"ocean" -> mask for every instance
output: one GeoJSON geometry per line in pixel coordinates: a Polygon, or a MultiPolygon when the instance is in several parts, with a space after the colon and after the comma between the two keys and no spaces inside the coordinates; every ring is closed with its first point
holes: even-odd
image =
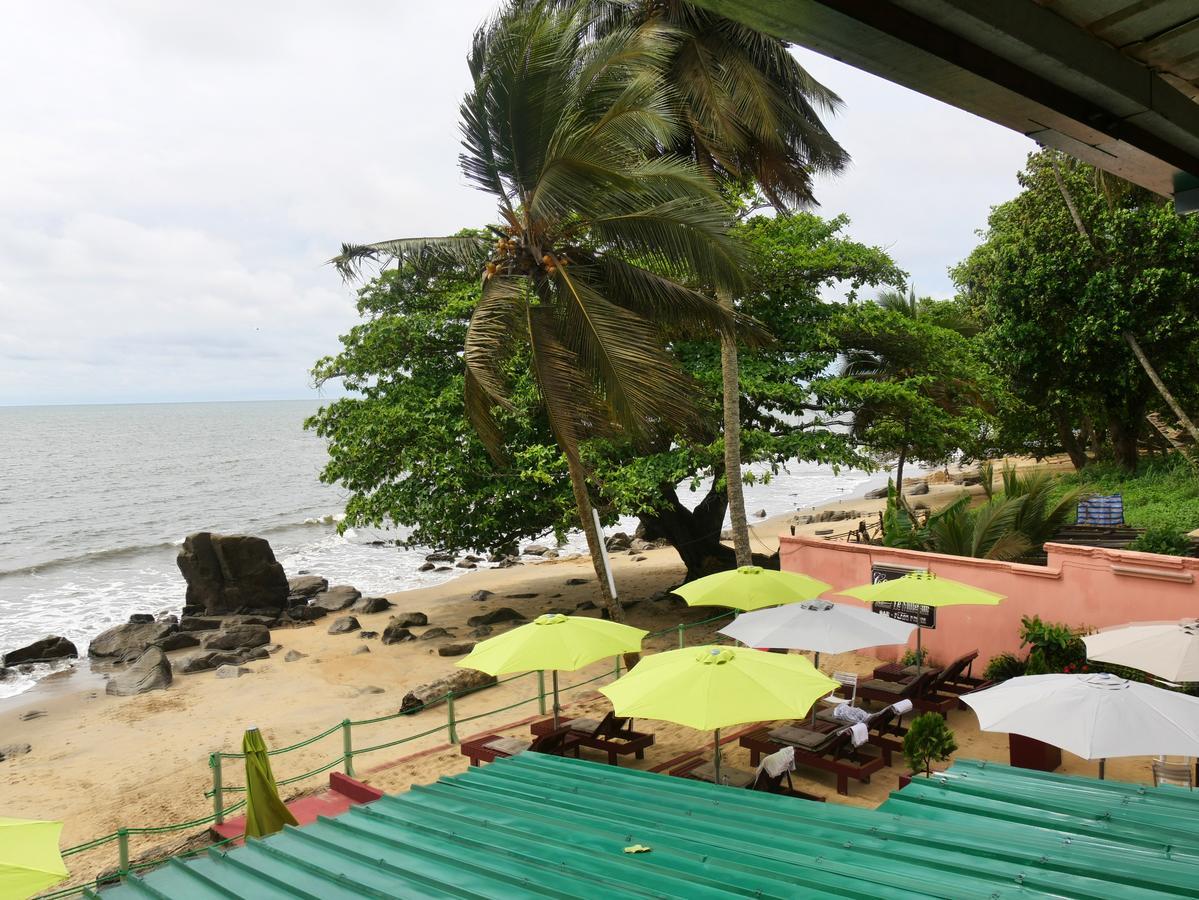
{"type": "MultiPolygon", "coordinates": [[[[304,570],[373,594],[437,584],[462,573],[417,572],[430,548],[403,549],[375,544],[404,534],[360,528],[336,533],[347,495],[341,488],[318,481],[326,456],[324,441],[302,428],[303,420],[320,406],[320,401],[297,401],[23,407],[0,407],[0,653],[51,633],[74,640],[83,656],[91,637],[137,612],[179,612],[186,587],[174,561],[184,535],[198,531],[256,534],[268,539],[289,576],[304,570]]],[[[798,463],[786,475],[746,488],[747,509],[776,514],[846,496],[878,477],[798,463]]],[[[0,698],[23,692],[51,669],[41,668],[0,681],[0,698]]],[[[573,535],[565,550],[582,551],[582,535],[573,535]]],[[[620,526],[631,533],[637,522],[631,519],[620,526]]]]}

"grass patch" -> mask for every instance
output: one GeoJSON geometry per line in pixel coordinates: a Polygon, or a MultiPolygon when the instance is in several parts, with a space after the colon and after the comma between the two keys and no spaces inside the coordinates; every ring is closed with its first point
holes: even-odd
{"type": "Polygon", "coordinates": [[[1132,475],[1111,463],[1094,463],[1081,471],[1063,476],[1060,483],[1064,487],[1079,487],[1088,494],[1119,494],[1123,495],[1124,515],[1127,524],[1146,529],[1146,533],[1133,544],[1130,549],[1174,555],[1183,555],[1192,547],[1185,534],[1199,526],[1199,477],[1187,461],[1177,453],[1167,457],[1143,460],[1136,473],[1132,475]]]}

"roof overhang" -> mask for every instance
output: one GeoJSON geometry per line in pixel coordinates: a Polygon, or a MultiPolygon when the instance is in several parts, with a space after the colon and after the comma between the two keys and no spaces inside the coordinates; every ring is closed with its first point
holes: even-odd
{"type": "Polygon", "coordinates": [[[1199,209],[1199,80],[1199,4],[1183,0],[895,0],[693,0],[709,9],[1021,132],[1044,146],[1054,147],[1165,196],[1174,197],[1181,212],[1199,209]]]}

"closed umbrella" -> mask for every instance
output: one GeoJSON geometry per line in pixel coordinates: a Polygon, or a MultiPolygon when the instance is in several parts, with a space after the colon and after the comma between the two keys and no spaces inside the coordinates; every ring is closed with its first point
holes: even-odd
{"type": "MultiPolygon", "coordinates": [[[[930,607],[940,607],[962,605],[997,605],[1005,596],[963,583],[939,577],[932,572],[911,572],[899,578],[860,586],[840,591],[840,594],[868,602],[907,604],[930,607]]],[[[917,636],[917,659],[922,658],[921,629],[918,625],[917,636]]]]}
{"type": "Polygon", "coordinates": [[[69,874],[60,856],[59,839],[62,827],[62,822],[0,817],[0,898],[23,900],[67,878],[69,874]]]}
{"type": "Polygon", "coordinates": [[[254,726],[246,731],[243,740],[243,753],[245,757],[246,797],[246,817],[245,836],[250,837],[262,837],[280,831],[287,824],[295,826],[299,823],[280,798],[265,743],[258,729],[254,726]]]}
{"type": "Polygon", "coordinates": [[[805,657],[759,653],[745,649],[711,645],[674,650],[644,657],[627,675],[600,689],[611,701],[616,715],[663,720],[698,729],[714,731],[714,764],[717,783],[720,777],[720,729],[736,724],[803,717],[817,700],[839,686],[836,682],[818,672],[805,657]]]}
{"type": "Polygon", "coordinates": [[[960,698],[976,712],[981,730],[1018,734],[1054,745],[1086,759],[1100,759],[1100,778],[1103,773],[1102,760],[1112,757],[1164,755],[1199,756],[1199,698],[1124,679],[1107,673],[1085,674],[1053,674],[1017,677],[990,688],[966,694],[960,698]]]}
{"type": "Polygon", "coordinates": [[[1104,631],[1083,637],[1089,660],[1141,670],[1171,682],[1199,682],[1199,621],[1192,620],[1180,622],[1158,623],[1136,623],[1104,631]]]}
{"type": "Polygon", "coordinates": [[[683,585],[673,591],[691,606],[721,606],[746,611],[813,599],[831,589],[831,585],[802,574],[768,569],[756,566],[743,566],[733,570],[719,572],[683,585]]]}
{"type": "Polygon", "coordinates": [[[456,664],[460,667],[475,669],[493,675],[521,672],[551,670],[553,693],[553,727],[558,729],[560,709],[557,671],[574,671],[603,658],[639,651],[647,631],[626,625],[596,618],[547,613],[529,623],[477,644],[469,654],[456,664]]]}

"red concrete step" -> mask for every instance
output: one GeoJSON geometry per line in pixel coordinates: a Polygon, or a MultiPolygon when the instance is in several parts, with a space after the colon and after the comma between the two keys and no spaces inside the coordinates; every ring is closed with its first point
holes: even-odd
{"type": "MultiPolygon", "coordinates": [[[[381,797],[382,792],[364,783],[340,773],[334,772],[330,774],[330,788],[318,794],[298,798],[286,804],[300,826],[315,822],[318,817],[332,817],[342,814],[352,806],[371,802],[381,797]]],[[[235,844],[240,842],[245,830],[245,815],[228,819],[220,825],[211,825],[210,832],[222,840],[234,839],[235,844]]]]}

